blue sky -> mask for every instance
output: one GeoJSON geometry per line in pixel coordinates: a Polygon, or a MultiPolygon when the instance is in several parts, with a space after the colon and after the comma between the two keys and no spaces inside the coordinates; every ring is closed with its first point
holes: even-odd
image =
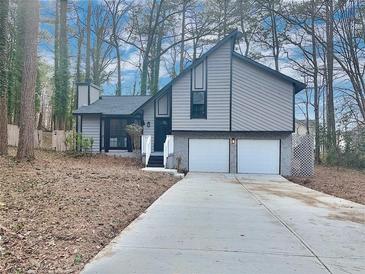
{"type": "MultiPolygon", "coordinates": [[[[53,1],[41,0],[41,17],[42,21],[40,27],[42,31],[48,39],[41,39],[39,46],[39,54],[45,62],[53,66],[54,59],[53,50],[54,25],[49,19],[54,19],[54,14],[55,2],[53,1]]],[[[131,94],[134,85],[136,81],[137,91],[139,88],[139,71],[136,66],[138,62],[138,53],[137,49],[129,45],[123,45],[120,49],[123,61],[122,64],[122,94],[125,95],[131,94]]],[[[280,61],[280,68],[282,72],[298,80],[303,81],[302,77],[293,69],[293,67],[285,56],[281,56],[280,61]]],[[[76,38],[75,40],[70,34],[69,39],[70,71],[71,75],[75,75],[76,38]]],[[[116,76],[116,72],[110,80],[110,81],[102,86],[105,95],[113,95],[115,90],[116,76]]],[[[160,88],[169,82],[170,78],[162,60],[161,64],[160,83],[160,88]]],[[[87,1],[80,1],[76,4],[83,8],[85,12],[80,14],[81,20],[85,22],[86,20],[87,1]]],[[[68,22],[70,30],[74,28],[75,20],[73,13],[69,12],[68,15],[68,22]]],[[[273,68],[274,66],[273,59],[268,57],[260,60],[259,61],[273,68]]],[[[349,87],[349,83],[342,78],[336,80],[335,85],[340,86],[349,87]]],[[[297,105],[296,109],[297,117],[302,120],[304,117],[299,107],[297,105]]],[[[300,54],[294,48],[288,48],[289,51],[292,57],[300,54]]],[[[264,55],[271,53],[264,50],[256,47],[255,50],[260,52],[264,55]]],[[[299,101],[303,98],[304,94],[302,91],[301,93],[297,95],[297,101],[299,101]]],[[[69,2],[69,11],[73,2],[69,2]]],[[[114,63],[111,69],[115,69],[116,64],[114,63]]],[[[313,116],[313,112],[311,107],[311,119],[313,116]]]]}

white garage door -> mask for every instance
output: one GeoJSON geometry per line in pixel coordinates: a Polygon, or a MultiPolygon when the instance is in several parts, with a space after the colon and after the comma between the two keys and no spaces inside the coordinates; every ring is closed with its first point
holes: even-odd
{"type": "Polygon", "coordinates": [[[229,139],[189,139],[189,171],[210,172],[229,172],[229,139]]]}
{"type": "Polygon", "coordinates": [[[238,172],[241,173],[273,174],[279,174],[280,143],[280,140],[246,140],[242,139],[238,141],[238,158],[238,172]]]}

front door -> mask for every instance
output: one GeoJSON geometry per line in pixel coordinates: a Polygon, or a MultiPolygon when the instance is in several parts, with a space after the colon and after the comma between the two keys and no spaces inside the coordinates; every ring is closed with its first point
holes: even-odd
{"type": "Polygon", "coordinates": [[[165,141],[167,135],[171,134],[171,122],[170,118],[155,118],[155,130],[154,149],[156,151],[163,151],[163,145],[165,141]]]}

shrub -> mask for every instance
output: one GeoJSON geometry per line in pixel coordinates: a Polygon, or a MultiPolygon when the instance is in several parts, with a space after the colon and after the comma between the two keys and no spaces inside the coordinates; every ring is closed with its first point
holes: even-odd
{"type": "Polygon", "coordinates": [[[358,169],[365,169],[365,129],[360,129],[357,131],[353,131],[345,132],[341,133],[341,145],[334,151],[327,152],[325,159],[326,160],[326,164],[331,165],[335,165],[348,167],[358,169]]]}
{"type": "Polygon", "coordinates": [[[91,153],[94,141],[93,138],[89,137],[83,137],[82,134],[78,133],[74,130],[67,134],[65,144],[66,142],[66,148],[69,153],[76,154],[84,154],[91,153]]]}

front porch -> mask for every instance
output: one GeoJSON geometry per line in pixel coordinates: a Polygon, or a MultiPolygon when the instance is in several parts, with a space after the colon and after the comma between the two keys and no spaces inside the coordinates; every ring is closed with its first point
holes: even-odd
{"type": "Polygon", "coordinates": [[[131,116],[121,117],[110,117],[106,116],[101,118],[101,152],[109,153],[113,155],[117,155],[124,154],[127,156],[126,152],[133,152],[133,146],[132,141],[126,130],[127,125],[134,124],[142,125],[142,121],[141,117],[131,116]]]}
{"type": "Polygon", "coordinates": [[[141,140],[141,146],[142,160],[145,167],[154,168],[165,168],[163,169],[171,168],[172,166],[171,162],[174,151],[174,135],[166,135],[163,144],[163,151],[153,151],[152,146],[152,135],[142,135],[141,140]]]}

